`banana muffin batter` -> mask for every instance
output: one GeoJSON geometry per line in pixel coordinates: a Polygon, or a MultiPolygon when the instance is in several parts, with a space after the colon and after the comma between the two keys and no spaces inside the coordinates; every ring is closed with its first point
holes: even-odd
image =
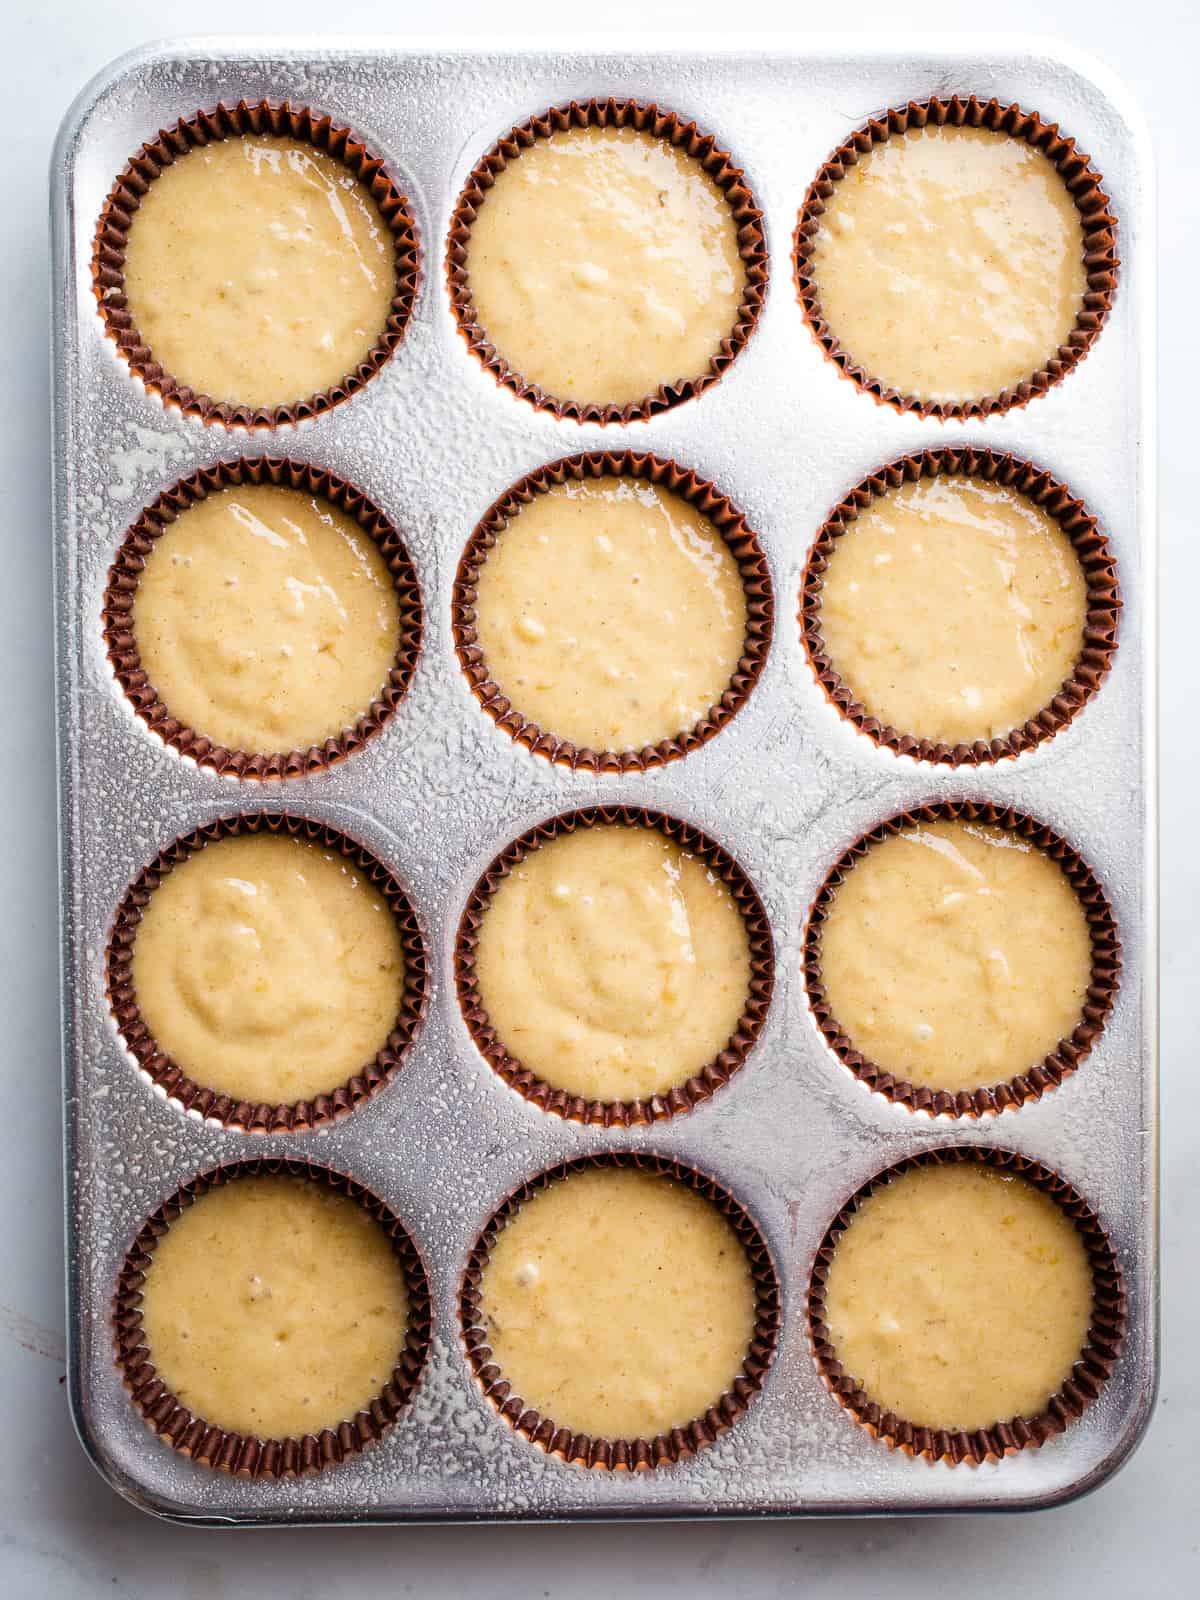
{"type": "Polygon", "coordinates": [[[905,734],[951,745],[1003,738],[1045,708],[1072,673],[1084,647],[1088,589],[1082,567],[1060,523],[1014,489],[966,477],[944,476],[907,483],[872,500],[835,542],[822,585],[818,628],[832,665],[870,715],[905,734]]]}
{"type": "Polygon", "coordinates": [[[330,502],[301,491],[267,485],[237,485],[209,495],[184,511],[152,545],[134,593],[132,623],[141,664],[167,710],[188,727],[231,749],[263,754],[307,749],[350,729],[384,690],[400,644],[399,600],[383,556],[355,519],[330,502]]]}
{"type": "Polygon", "coordinates": [[[146,1344],[157,1373],[178,1400],[207,1423],[261,1438],[297,1437],[331,1428],[369,1405],[390,1380],[404,1347],[409,1300],[404,1272],[385,1231],[358,1202],[318,1182],[282,1175],[238,1178],[206,1192],[171,1224],[154,1249],[144,1286],[142,1312],[146,1344]]]}
{"type": "Polygon", "coordinates": [[[1093,1302],[1092,1274],[1081,1234],[1059,1205],[1026,1179],[974,1164],[915,1167],[890,1180],[861,1203],[835,1248],[826,1283],[825,1319],[838,1360],[872,1400],[904,1421],[937,1429],[972,1431],[1017,1417],[1037,1415],[1067,1379],[1085,1344],[1093,1302]]]}
{"type": "Polygon", "coordinates": [[[625,406],[654,394],[661,386],[701,378],[736,324],[748,277],[739,251],[738,226],[726,196],[698,160],[661,138],[626,127],[586,127],[537,138],[499,171],[470,227],[466,260],[473,309],[487,339],[517,374],[559,400],[625,406]]]}
{"type": "Polygon", "coordinates": [[[598,751],[637,750],[692,730],[724,696],[745,650],[747,605],[743,580],[730,549],[713,525],[681,496],[629,476],[551,486],[513,515],[480,567],[475,608],[477,635],[489,675],[524,717],[561,739],[598,751]]]}
{"type": "Polygon", "coordinates": [[[918,1085],[953,1091],[991,1086],[1036,1067],[1080,1021],[1091,974],[1091,938],[1081,900],[1057,863],[1014,831],[957,820],[915,824],[870,846],[838,885],[821,930],[820,968],[832,1014],[855,1048],[886,1071],[918,1085]]]}
{"type": "Polygon", "coordinates": [[[386,327],[397,285],[393,238],[369,190],[342,163],[306,142],[271,135],[223,139],[188,151],[151,182],[133,217],[126,246],[124,284],[130,314],[153,358],[179,383],[220,402],[260,407],[287,406],[338,385],[361,365],[386,327]]]}
{"type": "Polygon", "coordinates": [[[812,249],[811,270],[821,313],[838,344],[872,378],[914,399],[953,404],[993,396],[1026,380],[1046,365],[1068,341],[1084,303],[1087,286],[1082,217],[1061,175],[1047,156],[1020,137],[983,128],[929,125],[889,137],[858,158],[827,199],[812,249]]]}
{"type": "Polygon", "coordinates": [[[493,1357],[522,1400],[559,1425],[595,1438],[650,1438],[702,1416],[734,1382],[748,1353],[756,1321],[755,1289],[747,1255],[733,1228],[710,1201],[678,1181],[617,1167],[567,1175],[525,1201],[495,1240],[482,1277],[481,1304],[493,1357]]]}
{"type": "Polygon", "coordinates": [[[131,976],[141,1016],[160,1048],[198,1084],[251,1103],[288,1104],[333,1091],[364,1068],[384,1045],[400,1013],[406,973],[400,931],[389,904],[358,866],[330,847],[285,836],[257,833],[221,838],[190,855],[172,869],[150,896],[134,941],[131,976]]]}
{"type": "Polygon", "coordinates": [[[478,990],[491,1023],[509,1054],[559,1090],[606,1102],[634,1100],[665,1092],[699,1072],[725,1048],[746,1006],[751,975],[749,936],[730,886],[707,865],[651,827],[601,824],[560,834],[528,853],[500,883],[482,919],[476,956],[478,990]]]}

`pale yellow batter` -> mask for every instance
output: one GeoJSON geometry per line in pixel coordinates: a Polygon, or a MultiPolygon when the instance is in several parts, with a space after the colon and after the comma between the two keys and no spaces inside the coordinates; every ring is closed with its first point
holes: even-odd
{"type": "Polygon", "coordinates": [[[821,313],[841,348],[872,377],[906,395],[929,401],[962,402],[994,395],[1034,375],[1068,342],[1086,293],[1082,220],[1075,203],[1051,160],[1021,138],[984,129],[931,126],[889,138],[861,158],[833,188],[814,242],[811,265],[821,313]]]}
{"type": "Polygon", "coordinates": [[[1058,864],[1012,831],[951,820],[912,826],[869,847],[836,891],[822,931],[820,967],[833,1015],[855,1048],[886,1071],[919,1085],[955,1091],[990,1086],[1034,1068],[1079,1024],[1091,970],[1091,941],[1083,905],[1058,864]]]}
{"type": "Polygon", "coordinates": [[[381,552],[354,519],[331,503],[297,490],[244,484],[208,496],[183,513],[152,546],[134,596],[133,627],[142,667],[170,714],[195,731],[233,749],[266,753],[305,750],[350,728],[384,689],[399,645],[400,622],[398,598],[381,552]]]}
{"type": "Polygon", "coordinates": [[[405,971],[400,931],[389,905],[360,869],[332,848],[285,837],[255,834],[227,837],[205,846],[175,867],[150,896],[133,947],[132,978],[141,1015],[159,1047],[199,1084],[252,1103],[288,1104],[334,1090],[363,1069],[385,1043],[400,1013],[405,971]]]}
{"type": "Polygon", "coordinates": [[[746,270],[739,253],[738,228],[726,196],[697,160],[659,138],[627,128],[585,128],[541,137],[501,170],[471,226],[467,250],[470,297],[485,336],[519,375],[558,399],[621,406],[644,399],[665,384],[702,377],[734,327],[746,284],[746,270]]]}
{"type": "Polygon", "coordinates": [[[689,731],[721,700],[744,652],[747,617],[745,591],[736,562],[717,530],[682,497],[633,478],[611,478],[585,483],[568,482],[537,495],[508,523],[480,570],[476,610],[478,637],[488,672],[520,713],[539,727],[584,749],[633,751],[689,731]]]}
{"type": "Polygon", "coordinates": [[[481,922],[476,972],[483,1006],[509,1054],[553,1086],[573,1095],[608,1102],[646,1098],[685,1082],[724,1050],[746,1005],[751,975],[747,927],[728,885],[708,866],[654,829],[612,823],[560,835],[528,854],[502,881],[481,922]]]}
{"type": "Polygon", "coordinates": [[[1003,737],[1041,711],[1071,674],[1082,651],[1088,594],[1083,569],[1061,525],[1021,493],[980,480],[949,476],[910,482],[872,501],[836,542],[822,588],[819,629],[832,664],[869,713],[902,732],[950,745],[1003,737]]]}
{"type": "Polygon", "coordinates": [[[559,1426],[597,1438],[650,1438],[701,1417],[732,1386],[746,1358],[756,1323],[756,1297],[748,1258],[734,1230],[711,1202],[677,1181],[623,1169],[596,1169],[562,1178],[523,1204],[497,1238],[483,1273],[480,1299],[489,1343],[503,1375],[523,1401],[559,1426]]]}
{"type": "Polygon", "coordinates": [[[129,312],[152,357],[181,384],[221,402],[265,407],[289,405],[336,385],[359,366],[385,329],[396,287],[393,239],[369,191],[343,164],[307,143],[269,136],[225,139],[188,152],[151,183],[134,216],[127,242],[124,276],[129,312]]]}
{"type": "Polygon", "coordinates": [[[904,1421],[933,1428],[971,1431],[1041,1412],[1071,1372],[1085,1345],[1093,1301],[1092,1275],[1081,1234],[1056,1202],[1025,1179],[974,1165],[910,1168],[863,1201],[837,1246],[828,1274],[825,1319],[838,1360],[872,1400],[904,1421]]]}
{"type": "Polygon", "coordinates": [[[384,1230],[356,1201],[319,1183],[288,1176],[238,1178],[203,1195],[171,1224],[154,1251],[145,1282],[142,1312],[147,1347],[160,1379],[185,1406],[207,1423],[263,1438],[295,1437],[335,1427],[369,1405],[390,1380],[405,1345],[408,1297],[403,1269],[384,1230]]]}

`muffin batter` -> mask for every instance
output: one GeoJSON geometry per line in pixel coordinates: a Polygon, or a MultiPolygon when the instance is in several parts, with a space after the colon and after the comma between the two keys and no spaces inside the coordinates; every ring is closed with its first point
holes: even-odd
{"type": "Polygon", "coordinates": [[[652,828],[613,823],[561,834],[532,851],[503,879],[481,922],[476,964],[481,999],[497,1034],[510,1054],[557,1089],[606,1102],[633,1100],[664,1092],[696,1074],[725,1048],[746,1005],[751,977],[747,928],[729,887],[711,868],[652,828]]]}
{"type": "Polygon", "coordinates": [[[569,482],[538,494],[513,517],[482,565],[477,585],[476,625],[488,672],[520,713],[539,727],[580,747],[604,751],[636,750],[689,731],[722,699],[745,649],[747,605],[740,573],[729,548],[714,527],[683,498],[637,479],[616,477],[585,483],[569,482]]]}
{"type": "Polygon", "coordinates": [[[354,519],[329,502],[292,489],[242,484],[205,497],[182,514],[152,546],[134,596],[133,627],[142,667],[171,714],[190,728],[230,748],[262,753],[304,750],[350,728],[384,689],[397,653],[400,629],[399,600],[381,552],[354,519]]]}
{"type": "Polygon", "coordinates": [[[1071,544],[1059,523],[1018,491],[963,477],[945,476],[908,483],[873,500],[835,543],[822,588],[819,629],[832,665],[871,715],[906,734],[952,745],[1006,736],[1045,707],[1071,674],[1082,651],[1087,604],[1086,578],[1071,544]]]}
{"type": "Polygon", "coordinates": [[[471,224],[466,253],[470,295],[478,321],[491,344],[520,376],[558,399],[621,406],[642,400],[666,384],[702,377],[735,325],[747,282],[735,220],[725,195],[697,160],[660,138],[628,128],[586,128],[540,137],[500,171],[471,224]]]}
{"type": "Polygon", "coordinates": [[[343,164],[308,143],[270,136],[246,136],[191,149],[151,183],[134,215],[127,242],[124,274],[128,308],[155,360],[181,384],[219,401],[258,407],[286,406],[337,385],[361,364],[385,329],[397,285],[392,237],[369,191],[343,164]]]}
{"type": "Polygon", "coordinates": [[[833,188],[814,241],[810,265],[822,315],[841,348],[873,378],[905,395],[928,401],[961,402],[992,396],[1033,376],[1067,343],[1083,305],[1087,284],[1081,213],[1051,160],[1020,137],[985,129],[929,126],[891,137],[861,156],[833,188]]]}
{"type": "Polygon", "coordinates": [[[132,979],[141,1015],[159,1047],[199,1084],[252,1103],[288,1104],[334,1090],[365,1067],[385,1043],[400,1013],[405,974],[401,936],[390,906],[357,866],[330,847],[271,834],[246,834],[213,841],[175,866],[150,896],[133,946],[132,979]]]}
{"type": "Polygon", "coordinates": [[[568,1175],[526,1201],[499,1234],[483,1272],[481,1306],[493,1357],[519,1397],[560,1426],[597,1438],[650,1438],[701,1417],[733,1383],[745,1361],[755,1328],[756,1299],[749,1261],[734,1230],[712,1203],[683,1184],[658,1176],[613,1167],[568,1175]]]}
{"type": "Polygon", "coordinates": [[[837,888],[821,933],[820,967],[833,1015],[856,1049],[896,1077],[937,1089],[964,1090],[993,1085],[1036,1067],[1079,1022],[1091,972],[1091,936],[1081,901],[1055,861],[1010,830],[953,820],[914,825],[871,846],[837,888]]]}
{"type": "Polygon", "coordinates": [[[1055,1201],[1024,1179],[972,1164],[913,1168],[888,1182],[862,1203],[837,1245],[828,1274],[825,1319],[838,1360],[870,1398],[905,1421],[932,1428],[970,1431],[1040,1412],[1069,1375],[1085,1344],[1093,1300],[1092,1276],[1081,1234],[1055,1201]]]}
{"type": "Polygon", "coordinates": [[[390,1380],[405,1342],[408,1298],[403,1269],[383,1228],[354,1200],[317,1182],[288,1176],[242,1177],[207,1192],[173,1222],[157,1244],[146,1278],[142,1311],[146,1343],[159,1377],[182,1403],[207,1423],[263,1438],[297,1437],[335,1427],[369,1405],[390,1380]]]}

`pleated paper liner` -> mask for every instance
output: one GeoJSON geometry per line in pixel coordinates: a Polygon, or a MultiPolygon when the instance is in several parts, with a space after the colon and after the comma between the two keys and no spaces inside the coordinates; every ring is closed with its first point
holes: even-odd
{"type": "Polygon", "coordinates": [[[743,707],[761,674],[771,642],[774,613],[773,593],[765,555],[743,514],[711,483],[673,461],[647,453],[627,451],[578,454],[535,470],[512,486],[489,510],[472,535],[459,562],[452,599],[452,624],[457,658],[481,706],[498,726],[533,753],[576,770],[611,773],[649,770],[681,758],[710,740],[743,707]],[[502,686],[493,681],[478,639],[476,623],[477,584],[482,567],[507,526],[536,495],[566,482],[594,481],[604,477],[627,477],[643,480],[683,498],[711,523],[727,544],[741,575],[747,603],[747,631],[742,655],[726,692],[695,727],[637,751],[599,751],[580,747],[531,721],[507,697],[502,686]]]}
{"type": "Polygon", "coordinates": [[[868,1088],[918,1113],[975,1118],[999,1113],[1039,1099],[1078,1069],[1094,1046],[1111,1011],[1120,982],[1121,950],[1115,919],[1101,884],[1080,854],[1048,826],[1016,810],[985,801],[934,802],[888,817],[855,842],[832,868],[814,900],[805,934],[803,962],[808,999],[818,1028],[841,1062],[868,1088]],[[895,1076],[861,1053],[842,1030],[826,994],[821,969],[822,927],[845,875],[872,846],[917,824],[953,820],[1005,828],[1025,839],[1057,863],[1079,898],[1090,931],[1092,951],[1090,980],[1078,1025],[1040,1063],[1002,1083],[974,1089],[949,1090],[917,1085],[895,1076]]]}
{"type": "Polygon", "coordinates": [[[117,909],[107,946],[106,971],[109,1006],[121,1039],[143,1073],[172,1102],[188,1112],[246,1133],[304,1132],[343,1118],[393,1080],[425,1011],[429,981],[427,957],[418,921],[406,894],[394,875],[367,848],[330,826],[292,814],[256,812],[222,817],[175,840],[136,876],[117,909]],[[399,1011],[388,1037],[375,1056],[338,1088],[309,1100],[275,1104],[236,1100],[193,1079],[160,1048],[141,1015],[132,977],[133,950],[145,907],[161,880],[192,854],[223,838],[260,833],[294,838],[336,851],[361,871],[392,909],[400,936],[405,964],[404,987],[399,1011]]]}
{"type": "Polygon", "coordinates": [[[1017,756],[1055,737],[1097,692],[1109,671],[1115,654],[1121,601],[1115,560],[1107,540],[1083,502],[1046,471],[1004,452],[967,447],[920,452],[891,462],[865,478],[834,508],[818,533],[808,557],[801,589],[799,619],[807,656],[820,685],[840,714],[878,745],[914,759],[953,766],[982,765],[1017,756]],[[1073,547],[1085,578],[1087,603],[1081,652],[1072,673],[1037,714],[1002,737],[953,746],[895,728],[873,716],[838,672],[825,649],[821,628],[823,580],[840,538],[852,533],[857,518],[873,501],[904,484],[941,476],[975,478],[1020,492],[1056,520],[1073,547]]]}
{"type": "Polygon", "coordinates": [[[1068,1428],[1096,1398],[1118,1359],[1125,1331],[1126,1305],[1121,1273],[1108,1234],[1089,1202],[1057,1173],[1016,1152],[974,1145],[939,1147],[905,1159],[884,1170],[855,1193],[834,1218],[816,1254],[809,1286],[807,1312],[810,1344],[821,1379],[850,1417],[887,1446],[930,1461],[976,1465],[1039,1446],[1068,1428]],[[934,1429],[898,1417],[876,1404],[842,1366],[825,1320],[827,1277],[837,1244],[859,1205],[884,1184],[916,1167],[971,1162],[1024,1178],[1053,1199],[1073,1222],[1083,1239],[1093,1276],[1093,1309],[1085,1345],[1067,1380],[1037,1416],[998,1419],[991,1426],[971,1432],[934,1429]]]}
{"type": "Polygon", "coordinates": [[[383,366],[401,342],[413,308],[419,276],[419,246],[415,222],[409,204],[379,158],[347,128],[307,108],[265,100],[250,104],[243,100],[232,106],[223,102],[183,120],[143,144],[114,183],[99,217],[93,252],[92,278],[101,318],[134,376],[164,402],[208,423],[270,429],[320,415],[359,391],[383,366]],[[335,386],[287,404],[263,407],[216,399],[183,385],[159,363],[137,329],[125,296],[124,269],[128,235],[147,188],[164,170],[196,148],[224,139],[267,134],[307,142],[342,163],[368,189],[393,237],[396,281],[388,319],[372,348],[359,365],[335,386]]]}
{"type": "Polygon", "coordinates": [[[423,619],[420,592],[415,570],[399,534],[388,516],[359,489],[337,475],[305,463],[267,456],[220,462],[189,475],[158,496],[130,526],[109,570],[102,617],[105,642],[113,673],[138,717],[174,751],[224,776],[258,780],[295,778],[323,770],[357,751],[386,724],[407,692],[422,645],[423,619]],[[161,699],[142,666],[133,625],[133,611],[138,584],[153,545],[183,513],[210,494],[243,484],[279,486],[326,500],[354,519],[379,550],[392,580],[399,603],[400,633],[396,657],[383,689],[350,727],[304,750],[256,752],[228,748],[180,721],[161,699]]]}
{"type": "Polygon", "coordinates": [[[452,310],[468,346],[498,383],[535,407],[578,422],[623,423],[645,420],[697,395],[716,383],[747,343],[757,323],[765,297],[768,259],[760,212],[743,173],[711,136],[653,103],[611,98],[562,104],[511,129],[475,164],[453,211],[447,243],[446,268],[452,310]],[[636,402],[624,406],[581,402],[552,396],[514,371],[491,343],[475,312],[467,266],[469,232],[499,172],[540,138],[587,127],[628,127],[666,141],[697,161],[725,195],[738,228],[739,251],[746,269],[746,287],[732,327],[703,374],[682,377],[636,402]]]}
{"type": "Polygon", "coordinates": [[[266,1157],[227,1164],[192,1178],[147,1218],[127,1254],[117,1279],[113,1309],[117,1365],[137,1410],[151,1428],[177,1451],[208,1467],[246,1478],[279,1479],[307,1476],[343,1462],[374,1445],[405,1411],[420,1379],[429,1352],[432,1326],[432,1300],[425,1267],[402,1221],[383,1200],[350,1176],[295,1157],[266,1157]],[[332,1428],[298,1437],[264,1439],[218,1427],[193,1414],[166,1386],[155,1370],[152,1350],[146,1345],[141,1308],[143,1286],[158,1243],[179,1214],[211,1190],[241,1178],[280,1175],[295,1177],[322,1184],[358,1202],[385,1230],[403,1270],[409,1296],[404,1343],[388,1383],[370,1405],[332,1428]]]}
{"type": "Polygon", "coordinates": [[[541,1109],[567,1120],[609,1128],[651,1124],[685,1113],[715,1093],[740,1069],[759,1035],[769,1007],[773,984],[774,958],[771,931],[762,902],[745,872],[728,852],[694,827],[664,814],[636,807],[593,807],[557,816],[532,828],[511,842],[490,866],[473,891],[460,921],[455,953],[455,971],[459,1002],[471,1037],[490,1066],[516,1091],[541,1109]],[[727,885],[744,920],[750,944],[750,981],[743,1010],[733,1034],[711,1062],[672,1088],[645,1099],[607,1102],[573,1095],[543,1079],[510,1054],[492,1026],[479,990],[476,967],[479,932],[494,894],[508,874],[539,846],[580,829],[612,824],[654,829],[700,860],[727,885]]]}
{"type": "Polygon", "coordinates": [[[811,332],[830,360],[861,389],[895,410],[940,418],[982,418],[1022,405],[1056,385],[1084,359],[1108,317],[1115,292],[1119,263],[1116,245],[1116,222],[1099,175],[1086,155],[1059,128],[1017,105],[972,97],[934,98],[893,108],[854,132],[823,164],[807,191],[793,239],[793,265],[798,296],[811,332]],[[1087,286],[1082,307],[1068,339],[1037,372],[1002,392],[957,403],[926,400],[903,394],[872,376],[842,347],[822,314],[819,286],[813,276],[811,254],[821,218],[837,184],[861,157],[890,137],[929,125],[991,129],[1023,139],[1053,162],[1079,210],[1083,226],[1087,286]]]}
{"type": "Polygon", "coordinates": [[[526,1440],[566,1462],[615,1471],[641,1471],[673,1464],[709,1445],[740,1418],[762,1388],[776,1350],[782,1318],[780,1285],[767,1244],[749,1213],[720,1183],[698,1170],[655,1152],[611,1151],[580,1156],[542,1172],[514,1190],[492,1216],[467,1258],[459,1293],[462,1336],[468,1362],[486,1396],[501,1417],[526,1440]],[[756,1324],[743,1366],[730,1388],[700,1417],[651,1439],[605,1439],[569,1431],[522,1402],[492,1358],[481,1302],[481,1280],[494,1240],[524,1202],[553,1183],[594,1168],[625,1168],[676,1180],[714,1203],[733,1228],[747,1253],[756,1293],[756,1324]]]}

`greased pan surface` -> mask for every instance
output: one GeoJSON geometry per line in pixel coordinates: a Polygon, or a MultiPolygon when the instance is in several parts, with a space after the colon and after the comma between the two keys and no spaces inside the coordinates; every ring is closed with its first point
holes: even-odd
{"type": "Polygon", "coordinates": [[[162,1515],[215,1524],[996,1510],[1060,1502],[1105,1477],[1135,1444],[1150,1409],[1156,1374],[1156,1072],[1154,907],[1152,253],[1149,157],[1136,115],[1085,70],[1016,45],[727,49],[718,43],[545,47],[185,40],[126,58],[88,89],[66,121],[53,161],[55,547],[60,771],[70,1380],[75,1422],[98,1467],[131,1500],[162,1515]],[[353,397],[305,425],[249,432],[185,418],[131,378],[98,313],[89,270],[96,222],[113,179],[147,137],[206,106],[267,97],[328,112],[381,154],[412,207],[421,245],[420,283],[409,328],[394,358],[353,397]],[[885,107],[955,93],[1020,103],[1075,137],[1100,171],[1117,220],[1121,270],[1110,318],[1084,361],[1046,395],[987,421],[941,423],[881,407],[837,373],[806,328],[792,278],[791,239],[809,181],[835,145],[885,107]],[[746,349],[700,398],[629,425],[584,425],[537,410],[494,382],[455,327],[443,267],[447,225],[467,174],[498,136],[551,105],[609,95],[654,101],[700,123],[742,166],[763,214],[770,272],[765,308],[746,349]],[[128,1401],[114,1357],[111,1302],[119,1267],[144,1218],[199,1170],[266,1153],[303,1156],[352,1174],[400,1214],[430,1274],[433,1350],[410,1411],[373,1450],[309,1479],[248,1482],[191,1462],[154,1437],[128,1401]],[[105,947],[116,906],[142,867],[179,835],[242,809],[288,810],[349,833],[397,875],[421,924],[430,964],[427,1012],[397,1079],[347,1118],[314,1132],[264,1136],[206,1124],[156,1095],[119,1044],[105,992],[105,947]],[[649,772],[600,775],[549,763],[517,744],[483,712],[455,658],[450,606],[458,558],[482,515],[518,478],[565,455],[593,449],[653,451],[712,481],[745,515],[764,548],[775,596],[774,637],[759,684],[726,727],[686,757],[649,772]],[[109,564],[140,510],[179,479],[218,460],[269,454],[310,462],[362,487],[401,531],[422,588],[425,639],[408,694],[376,738],[333,768],[280,784],[236,781],[182,760],[133,715],[106,659],[101,617],[109,564]],[[465,1257],[497,1204],[532,1175],[580,1153],[609,1149],[654,1150],[710,1173],[749,1210],[772,1252],[782,1291],[782,1333],[763,1393],[712,1445],[675,1465],[640,1473],[590,1471],[543,1454],[497,1417],[472,1374],[459,1337],[458,1294],[465,1257]],[[1018,759],[956,770],[895,757],[837,716],[806,662],[796,614],[806,553],[831,508],[878,466],[913,451],[962,444],[1011,452],[1051,472],[1095,513],[1117,559],[1123,607],[1112,673],[1070,726],[1018,759]],[[731,1081],[685,1114],[631,1129],[584,1126],[547,1114],[508,1087],[476,1050],[455,998],[454,947],[461,914],[482,873],[510,840],[553,815],[596,804],[651,808],[697,826],[735,857],[761,896],[775,939],[774,993],[759,1039],[731,1081]],[[1114,1245],[1128,1301],[1125,1346],[1111,1379],[1081,1419],[1042,1447],[975,1468],[914,1461],[871,1440],[824,1389],[809,1347],[804,1304],[813,1257],[837,1209],[876,1172],[926,1148],[971,1142],[1012,1149],[1058,1171],[1097,1209],[1114,1245]],[[900,810],[942,799],[977,799],[1030,814],[1070,841],[1101,880],[1116,919],[1124,963],[1114,1009],[1085,1064],[1041,1101],[980,1121],[920,1116],[859,1084],[823,1041],[804,995],[803,940],[808,909],[832,865],[857,837],[900,810]]]}

